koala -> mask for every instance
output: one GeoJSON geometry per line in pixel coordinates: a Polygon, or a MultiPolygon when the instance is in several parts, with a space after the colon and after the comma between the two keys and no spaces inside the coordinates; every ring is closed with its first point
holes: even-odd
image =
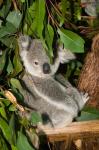
{"type": "Polygon", "coordinates": [[[75,59],[75,57],[73,53],[68,50],[64,49],[62,45],[57,48],[57,56],[52,64],[51,65],[50,60],[46,53],[41,40],[37,39],[32,39],[29,37],[25,35],[21,35],[18,40],[19,48],[19,52],[25,68],[25,73],[22,79],[22,81],[24,89],[24,101],[27,106],[33,111],[37,111],[41,116],[43,121],[43,125],[48,128],[51,127],[57,128],[61,128],[68,125],[72,122],[75,117],[77,117],[78,113],[83,107],[89,98],[87,94],[84,94],[80,92],[74,87],[66,80],[64,78],[62,75],[56,76],[58,75],[55,75],[60,64],[61,63],[66,63],[70,60],[75,59]]]}

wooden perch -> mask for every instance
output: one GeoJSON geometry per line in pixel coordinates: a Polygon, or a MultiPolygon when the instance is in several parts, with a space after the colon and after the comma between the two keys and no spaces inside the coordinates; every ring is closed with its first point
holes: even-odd
{"type": "Polygon", "coordinates": [[[43,131],[39,131],[39,135],[42,136],[44,136],[45,135],[49,142],[62,141],[67,140],[69,138],[74,140],[88,138],[93,137],[91,138],[96,137],[98,137],[99,139],[99,120],[93,120],[95,121],[91,121],[75,122],[70,124],[72,125],[70,125],[67,127],[66,127],[59,129],[43,129],[43,131]]]}

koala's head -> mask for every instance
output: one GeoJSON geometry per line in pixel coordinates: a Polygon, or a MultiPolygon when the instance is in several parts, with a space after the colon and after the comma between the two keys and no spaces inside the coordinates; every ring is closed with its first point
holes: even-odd
{"type": "Polygon", "coordinates": [[[20,36],[18,41],[19,45],[20,55],[23,61],[26,71],[34,76],[41,77],[49,76],[51,72],[51,69],[50,60],[46,53],[42,43],[41,40],[35,39],[31,40],[33,39],[29,39],[31,38],[27,36],[20,36]]]}

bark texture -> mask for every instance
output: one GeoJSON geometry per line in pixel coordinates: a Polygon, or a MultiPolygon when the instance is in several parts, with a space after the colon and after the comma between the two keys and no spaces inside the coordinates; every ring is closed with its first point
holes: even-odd
{"type": "Polygon", "coordinates": [[[83,66],[80,77],[78,83],[78,88],[82,91],[87,92],[89,94],[90,98],[88,102],[88,105],[92,106],[96,108],[99,108],[99,34],[97,34],[93,39],[91,50],[87,55],[85,59],[85,64],[83,66]]]}

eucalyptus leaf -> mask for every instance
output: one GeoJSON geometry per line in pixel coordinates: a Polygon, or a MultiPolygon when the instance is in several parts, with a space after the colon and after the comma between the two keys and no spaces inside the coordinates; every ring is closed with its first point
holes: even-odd
{"type": "Polygon", "coordinates": [[[2,25],[2,23],[3,21],[0,19],[0,29],[2,25]]]}
{"type": "Polygon", "coordinates": [[[15,88],[12,86],[11,87],[14,95],[18,101],[23,102],[24,99],[23,94],[24,96],[24,91],[22,90],[20,91],[15,88]]]}
{"type": "Polygon", "coordinates": [[[5,106],[9,106],[10,105],[10,101],[7,99],[1,98],[3,99],[1,99],[5,106]]]}
{"type": "Polygon", "coordinates": [[[14,24],[12,25],[16,28],[19,28],[20,23],[22,19],[22,15],[19,10],[15,10],[11,12],[10,12],[7,17],[6,20],[12,24],[14,24]]]}
{"type": "Polygon", "coordinates": [[[76,120],[78,121],[82,121],[93,120],[99,119],[99,110],[98,110],[94,108],[90,108],[86,107],[88,108],[84,108],[82,111],[80,116],[79,117],[78,116],[76,120]]]}
{"type": "Polygon", "coordinates": [[[15,37],[11,36],[6,36],[1,38],[0,39],[0,40],[3,44],[9,48],[15,48],[15,40],[16,42],[15,37]]]}
{"type": "Polygon", "coordinates": [[[13,112],[17,110],[16,106],[12,104],[9,108],[10,109],[8,110],[13,112]]]}
{"type": "Polygon", "coordinates": [[[16,146],[12,145],[11,146],[12,150],[18,150],[16,146]]]}
{"type": "Polygon", "coordinates": [[[42,118],[41,118],[40,114],[36,113],[38,112],[33,112],[31,115],[31,116],[30,120],[32,124],[37,125],[37,123],[42,122],[42,118]]]}
{"type": "Polygon", "coordinates": [[[6,0],[6,1],[3,0],[4,4],[3,2],[3,6],[0,10],[0,17],[4,18],[5,19],[10,9],[11,5],[11,4],[10,0],[6,0]]]}
{"type": "Polygon", "coordinates": [[[42,38],[42,32],[44,27],[44,23],[42,22],[44,22],[45,12],[45,0],[37,0],[34,2],[33,3],[31,7],[29,12],[30,14],[31,17],[32,15],[33,21],[31,25],[29,30],[29,34],[34,34],[35,32],[35,35],[41,38],[42,38]]]}
{"type": "Polygon", "coordinates": [[[18,134],[17,145],[17,149],[20,150],[34,150],[34,149],[29,143],[27,138],[23,133],[19,132],[18,134]]]}
{"type": "Polygon", "coordinates": [[[0,112],[1,116],[7,120],[7,117],[6,112],[4,107],[2,107],[4,106],[0,107],[0,112]]]}
{"type": "Polygon", "coordinates": [[[12,86],[20,91],[24,90],[23,89],[21,85],[19,80],[15,78],[12,78],[11,77],[10,82],[12,86]]]}
{"type": "Polygon", "coordinates": [[[68,30],[66,30],[62,28],[63,29],[58,29],[58,34],[59,32],[61,43],[62,41],[66,49],[68,49],[72,51],[73,52],[80,53],[84,52],[84,41],[80,36],[73,32],[68,30]]]}
{"type": "Polygon", "coordinates": [[[9,149],[5,140],[1,134],[0,135],[0,150],[9,150],[9,149]]]}
{"type": "Polygon", "coordinates": [[[65,16],[68,6],[69,5],[68,0],[61,0],[61,9],[63,16],[65,16]]]}
{"type": "Polygon", "coordinates": [[[14,68],[13,69],[13,65],[10,59],[10,57],[9,57],[7,69],[8,75],[12,73],[14,68]]]}
{"type": "Polygon", "coordinates": [[[9,126],[6,122],[6,121],[1,118],[0,119],[0,128],[2,131],[4,136],[10,145],[12,143],[11,136],[11,130],[9,126]]]}
{"type": "Polygon", "coordinates": [[[20,73],[22,71],[23,67],[20,61],[19,55],[16,53],[14,56],[13,63],[14,67],[14,71],[13,76],[19,75],[17,74],[20,73]]]}
{"type": "Polygon", "coordinates": [[[37,134],[38,133],[35,133],[34,129],[31,129],[31,131],[27,130],[26,129],[27,136],[28,134],[29,139],[34,147],[39,147],[39,138],[37,134]]]}
{"type": "Polygon", "coordinates": [[[51,25],[49,24],[48,24],[45,31],[45,38],[48,48],[48,52],[50,57],[53,57],[53,47],[52,49],[54,35],[54,31],[51,25]]]}
{"type": "Polygon", "coordinates": [[[11,135],[13,143],[16,144],[16,133],[15,129],[16,125],[15,127],[16,123],[15,117],[16,117],[13,112],[9,121],[9,126],[11,130],[11,135]]]}
{"type": "Polygon", "coordinates": [[[9,36],[15,33],[17,30],[13,25],[14,24],[12,24],[8,22],[7,21],[6,25],[1,27],[0,30],[0,39],[5,36],[9,35],[9,36]]]}
{"type": "Polygon", "coordinates": [[[0,70],[2,71],[5,65],[6,61],[6,51],[7,50],[3,51],[1,56],[0,57],[0,63],[1,61],[0,66],[0,70]]]}
{"type": "Polygon", "coordinates": [[[22,3],[26,2],[24,1],[26,0],[21,0],[22,3]]]}

